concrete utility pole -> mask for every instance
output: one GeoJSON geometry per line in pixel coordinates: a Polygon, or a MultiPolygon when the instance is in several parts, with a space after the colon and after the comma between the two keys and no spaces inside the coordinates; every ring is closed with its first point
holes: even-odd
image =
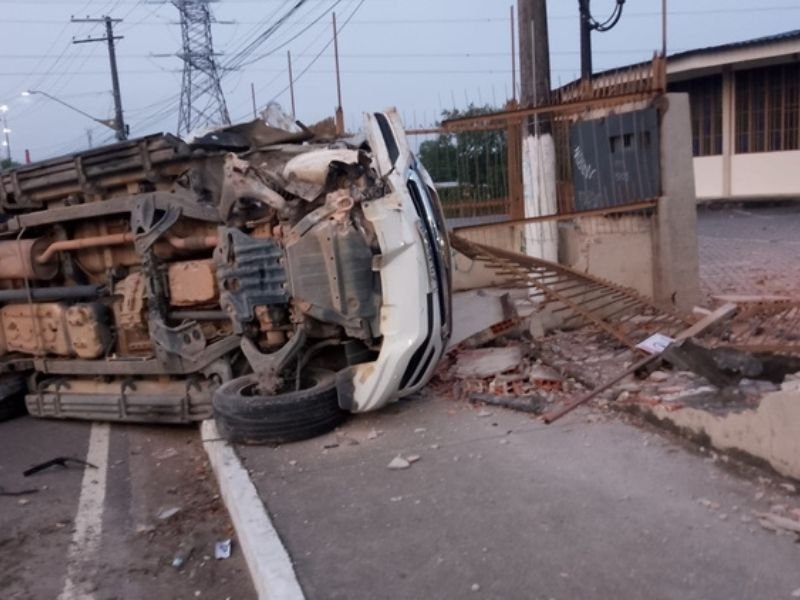
{"type": "Polygon", "coordinates": [[[74,23],[104,23],[106,30],[106,36],[97,38],[88,38],[80,40],[73,39],[73,43],[78,44],[83,43],[106,42],[108,45],[108,49],[112,81],[114,101],[115,105],[115,130],[117,140],[122,141],[127,139],[128,132],[124,121],[118,72],[115,48],[115,41],[123,39],[123,36],[114,36],[113,29],[114,24],[122,22],[122,19],[114,19],[108,16],[100,18],[70,19],[74,23]]]}
{"type": "Polygon", "coordinates": [[[550,58],[546,0],[520,0],[518,5],[521,96],[521,104],[528,105],[547,103],[550,93],[550,58]]]}

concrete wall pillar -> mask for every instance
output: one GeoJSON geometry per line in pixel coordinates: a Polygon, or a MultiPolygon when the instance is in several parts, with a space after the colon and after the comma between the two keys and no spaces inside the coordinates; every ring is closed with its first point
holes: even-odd
{"type": "Polygon", "coordinates": [[[735,94],[734,75],[729,66],[723,69],[722,78],[722,87],[721,91],[722,105],[722,143],[723,163],[722,194],[725,199],[731,196],[732,169],[731,171],[732,158],[735,148],[735,94]]]}
{"type": "Polygon", "coordinates": [[[661,140],[661,163],[662,195],[658,203],[658,221],[653,241],[653,259],[654,299],[657,304],[683,312],[689,312],[700,300],[696,197],[695,193],[689,96],[685,94],[666,94],[664,98],[666,109],[662,113],[661,140]]]}

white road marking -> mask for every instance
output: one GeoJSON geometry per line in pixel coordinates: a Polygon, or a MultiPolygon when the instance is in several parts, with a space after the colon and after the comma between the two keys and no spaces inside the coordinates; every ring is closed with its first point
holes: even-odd
{"type": "Polygon", "coordinates": [[[304,595],[296,576],[290,557],[271,521],[253,483],[233,448],[221,440],[214,421],[207,420],[202,423],[201,433],[204,445],[220,488],[221,494],[232,520],[255,587],[260,600],[304,600],[304,595]]]}
{"type": "Polygon", "coordinates": [[[86,460],[98,468],[86,467],[84,471],[74,531],[67,557],[67,573],[63,589],[57,600],[93,600],[96,587],[95,577],[97,570],[97,562],[102,534],[102,520],[105,497],[110,435],[110,425],[94,423],[91,430],[86,460]]]}

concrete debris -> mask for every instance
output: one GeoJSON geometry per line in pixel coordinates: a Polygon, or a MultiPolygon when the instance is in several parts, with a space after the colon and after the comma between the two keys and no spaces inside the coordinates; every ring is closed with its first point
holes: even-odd
{"type": "Polygon", "coordinates": [[[167,520],[179,513],[181,509],[178,507],[172,507],[161,510],[156,517],[160,520],[167,520]]]}
{"type": "Polygon", "coordinates": [[[484,410],[480,410],[477,414],[478,417],[482,418],[486,418],[491,416],[494,414],[490,411],[484,410]]]}
{"type": "Polygon", "coordinates": [[[787,532],[800,535],[800,521],[770,512],[771,513],[754,513],[759,520],[759,524],[766,529],[778,532],[787,532]]]}
{"type": "Polygon", "coordinates": [[[714,502],[705,498],[699,498],[698,503],[709,509],[713,510],[717,510],[722,506],[718,502],[714,502]]]}
{"type": "Polygon", "coordinates": [[[426,432],[426,428],[420,427],[421,428],[416,428],[414,431],[414,433],[419,434],[425,433],[426,432]]]}
{"type": "Polygon", "coordinates": [[[519,396],[486,394],[471,394],[469,397],[470,402],[481,403],[508,408],[514,410],[536,414],[542,414],[546,401],[540,397],[534,396],[519,396]]]}
{"type": "Polygon", "coordinates": [[[370,431],[367,435],[367,439],[369,440],[373,440],[378,438],[379,437],[383,434],[383,430],[377,430],[373,428],[370,431]]]}
{"type": "Polygon", "coordinates": [[[795,485],[788,483],[780,483],[779,486],[780,487],[793,494],[797,492],[797,488],[795,485]]]}
{"type": "Polygon", "coordinates": [[[471,585],[471,591],[476,592],[480,591],[481,587],[479,584],[475,583],[471,585]]]}
{"type": "Polygon", "coordinates": [[[398,454],[386,467],[391,470],[401,470],[410,468],[411,464],[412,463],[407,460],[398,454]]]}
{"type": "Polygon", "coordinates": [[[519,366],[523,358],[522,347],[514,346],[485,348],[463,351],[458,354],[457,362],[455,368],[455,376],[461,379],[472,378],[487,378],[514,369],[519,366]]]}
{"type": "Polygon", "coordinates": [[[153,455],[156,460],[161,461],[177,456],[180,453],[174,448],[168,448],[164,450],[153,455]]]}
{"type": "Polygon", "coordinates": [[[671,378],[668,373],[659,370],[654,372],[650,374],[649,379],[654,382],[661,383],[666,381],[671,378]]]}
{"type": "Polygon", "coordinates": [[[794,590],[791,595],[792,598],[800,598],[800,588],[794,590]]]}
{"type": "Polygon", "coordinates": [[[414,455],[409,455],[405,457],[407,462],[411,464],[417,462],[421,459],[421,455],[412,454],[414,455]]]}
{"type": "Polygon", "coordinates": [[[171,563],[174,568],[180,569],[184,566],[191,556],[194,550],[194,546],[190,544],[181,544],[178,550],[171,563]]]}

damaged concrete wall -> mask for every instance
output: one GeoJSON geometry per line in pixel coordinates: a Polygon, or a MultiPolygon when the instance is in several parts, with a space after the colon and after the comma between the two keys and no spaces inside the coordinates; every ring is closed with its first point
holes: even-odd
{"type": "Polygon", "coordinates": [[[453,277],[453,292],[467,291],[498,286],[504,284],[504,278],[497,275],[495,271],[489,268],[483,263],[475,261],[457,251],[453,251],[452,257],[453,277]]]}
{"type": "Polygon", "coordinates": [[[708,437],[712,446],[720,450],[741,452],[766,462],[783,475],[800,480],[800,438],[797,434],[800,417],[800,390],[794,389],[771,393],[763,397],[757,410],[748,410],[720,415],[709,411],[685,407],[679,410],[671,410],[668,406],[658,405],[649,409],[653,415],[695,435],[708,437]]]}
{"type": "Polygon", "coordinates": [[[654,216],[622,216],[613,218],[601,217],[588,217],[561,224],[559,232],[560,240],[560,251],[559,262],[582,272],[591,274],[631,288],[649,297],[654,296],[653,267],[653,240],[656,220],[654,216]]]}
{"type": "MultiPolygon", "coordinates": [[[[661,162],[662,196],[659,200],[656,215],[584,218],[562,223],[559,228],[559,261],[575,269],[631,287],[653,299],[660,306],[688,312],[700,301],[696,208],[688,96],[684,94],[667,94],[662,98],[664,108],[661,121],[661,162]]],[[[632,105],[624,110],[638,110],[641,105],[632,105]]],[[[593,112],[592,118],[603,116],[593,112]]]]}

